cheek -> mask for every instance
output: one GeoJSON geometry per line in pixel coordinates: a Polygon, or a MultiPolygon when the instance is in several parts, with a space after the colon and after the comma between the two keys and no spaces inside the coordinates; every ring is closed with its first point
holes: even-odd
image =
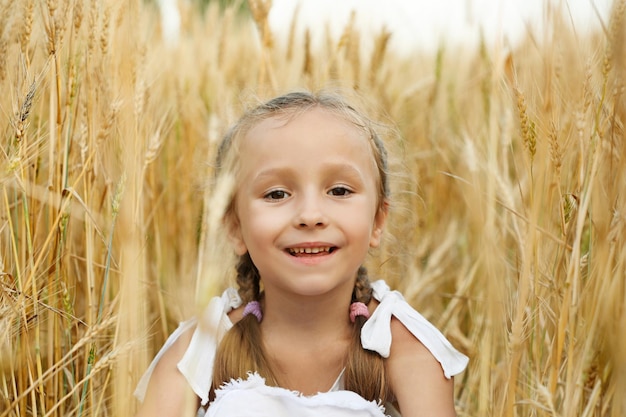
{"type": "Polygon", "coordinates": [[[368,241],[375,227],[372,215],[366,210],[356,211],[348,213],[349,215],[343,217],[343,226],[356,238],[365,242],[368,241]]]}
{"type": "Polygon", "coordinates": [[[244,239],[248,245],[254,245],[254,241],[265,240],[271,237],[273,231],[275,232],[279,226],[277,219],[281,216],[277,216],[270,212],[262,210],[255,210],[249,207],[245,210],[241,210],[239,214],[241,221],[241,232],[244,239]]]}

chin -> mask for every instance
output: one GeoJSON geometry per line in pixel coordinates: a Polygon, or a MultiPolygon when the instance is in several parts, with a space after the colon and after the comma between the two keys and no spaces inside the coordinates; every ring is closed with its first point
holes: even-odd
{"type": "Polygon", "coordinates": [[[351,292],[354,284],[354,280],[344,281],[328,281],[327,279],[319,278],[317,279],[306,279],[301,282],[302,285],[298,285],[297,291],[301,296],[310,297],[326,296],[333,292],[345,290],[351,292]]]}

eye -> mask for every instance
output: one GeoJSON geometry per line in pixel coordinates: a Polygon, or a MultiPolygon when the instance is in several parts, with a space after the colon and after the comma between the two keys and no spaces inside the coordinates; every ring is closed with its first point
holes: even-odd
{"type": "Polygon", "coordinates": [[[334,187],[328,191],[328,194],[332,196],[343,197],[348,196],[354,192],[343,186],[337,186],[335,187],[334,187]]]}
{"type": "Polygon", "coordinates": [[[263,198],[270,201],[277,201],[285,199],[289,197],[289,193],[283,190],[272,190],[264,195],[263,198]]]}

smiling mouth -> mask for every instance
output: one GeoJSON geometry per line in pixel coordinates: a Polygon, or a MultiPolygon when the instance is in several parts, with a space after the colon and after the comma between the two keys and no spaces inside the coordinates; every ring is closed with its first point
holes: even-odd
{"type": "Polygon", "coordinates": [[[299,256],[308,256],[323,255],[332,253],[336,248],[331,246],[326,246],[324,247],[317,247],[295,248],[288,248],[287,251],[290,255],[298,257],[299,256]]]}

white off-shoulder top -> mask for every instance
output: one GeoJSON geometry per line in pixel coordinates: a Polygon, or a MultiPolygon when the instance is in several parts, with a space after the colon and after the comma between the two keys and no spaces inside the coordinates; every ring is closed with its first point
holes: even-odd
{"type": "MultiPolygon", "coordinates": [[[[385,408],[380,404],[366,400],[354,392],[343,390],[341,374],[329,392],[306,396],[283,388],[266,386],[263,378],[256,374],[249,374],[246,380],[233,380],[216,391],[216,397],[206,412],[207,417],[227,416],[232,417],[251,415],[241,404],[254,404],[255,416],[315,416],[319,415],[339,417],[349,416],[380,417],[385,416],[385,408]]],[[[167,340],[139,382],[134,395],[142,402],[152,373],[162,356],[186,330],[196,327],[188,348],[177,366],[201,401],[202,406],[206,406],[209,400],[214,358],[221,337],[234,325],[226,314],[243,304],[235,288],[229,288],[219,297],[214,297],[201,316],[181,323],[167,340]]],[[[440,331],[407,303],[400,292],[391,290],[383,280],[372,282],[373,296],[380,303],[362,328],[361,341],[363,347],[377,352],[383,357],[388,357],[392,340],[390,323],[393,315],[427,348],[440,363],[445,377],[449,378],[462,372],[467,367],[468,357],[457,351],[440,331]]]]}

